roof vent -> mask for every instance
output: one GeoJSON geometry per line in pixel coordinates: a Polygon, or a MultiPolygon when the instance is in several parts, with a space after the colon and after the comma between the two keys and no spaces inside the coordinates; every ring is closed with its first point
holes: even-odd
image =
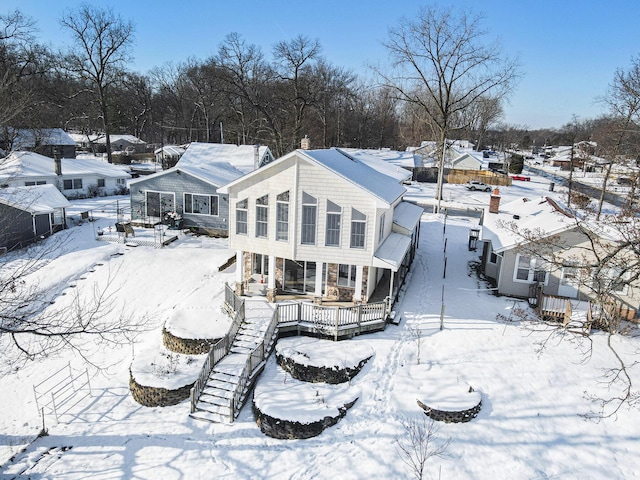
{"type": "Polygon", "coordinates": [[[514,220],[518,220],[520,219],[520,215],[514,214],[513,217],[514,220]]]}

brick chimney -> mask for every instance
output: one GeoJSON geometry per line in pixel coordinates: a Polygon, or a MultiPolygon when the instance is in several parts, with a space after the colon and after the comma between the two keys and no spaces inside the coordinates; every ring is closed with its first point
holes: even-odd
{"type": "Polygon", "coordinates": [[[310,143],[310,139],[306,134],[305,137],[301,139],[301,149],[305,150],[309,150],[311,146],[310,143]]]}
{"type": "Polygon", "coordinates": [[[495,188],[490,197],[489,212],[490,213],[496,213],[496,215],[499,211],[500,199],[500,193],[498,188],[495,188]]]}

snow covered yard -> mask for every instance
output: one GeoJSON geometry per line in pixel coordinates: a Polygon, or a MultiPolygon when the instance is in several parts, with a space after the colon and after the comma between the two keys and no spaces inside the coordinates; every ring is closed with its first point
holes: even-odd
{"type": "MultiPolygon", "coordinates": [[[[373,356],[350,383],[359,398],[343,419],[317,436],[306,440],[276,440],[261,433],[248,402],[233,425],[211,424],[190,419],[188,402],[168,407],[142,407],[131,398],[128,385],[130,364],[136,353],[158,342],[162,326],[174,311],[188,307],[218,309],[222,302],[224,281],[233,281],[233,269],[219,273],[216,268],[229,253],[223,241],[185,235],[164,249],[134,248],[94,241],[87,224],[72,228],[76,250],[47,266],[66,283],[99,260],[118,273],[113,282],[118,284],[122,304],[147,317],[149,329],[130,344],[94,350],[90,359],[104,369],[98,372],[90,367],[92,396],[62,418],[58,425],[47,419],[48,436],[36,439],[23,453],[18,452],[41,428],[31,387],[51,371],[70,361],[77,370],[86,366],[80,357],[54,358],[29,363],[18,370],[3,368],[0,380],[3,401],[0,431],[2,478],[110,479],[117,478],[229,478],[312,479],[409,478],[410,472],[396,449],[396,440],[406,435],[402,424],[407,417],[422,416],[417,400],[427,404],[440,389],[472,386],[482,399],[480,414],[468,423],[443,424],[436,441],[451,439],[445,459],[430,459],[426,470],[431,477],[466,479],[593,478],[635,478],[639,475],[637,449],[640,438],[640,416],[638,410],[621,409],[616,418],[593,422],[581,417],[598,407],[584,395],[608,396],[605,385],[601,385],[602,369],[614,365],[601,334],[593,335],[593,356],[583,356],[583,345],[555,335],[541,353],[539,344],[548,338],[548,332],[531,332],[512,311],[515,307],[527,309],[527,303],[494,296],[469,265],[479,256],[467,248],[468,230],[478,219],[448,217],[445,230],[443,216],[424,214],[419,250],[400,301],[395,308],[401,325],[389,325],[385,331],[342,342],[346,350],[353,341],[372,349],[373,356]],[[445,315],[442,330],[439,319],[444,296],[445,315]]],[[[534,180],[504,190],[502,195],[521,195],[524,190],[537,188],[534,180]]],[[[614,339],[632,353],[636,340],[624,337],[614,339]]],[[[107,272],[104,266],[91,274],[99,278],[107,272]]],[[[413,196],[425,193],[415,186],[413,196]]],[[[549,185],[540,179],[539,189],[549,185]]]]}

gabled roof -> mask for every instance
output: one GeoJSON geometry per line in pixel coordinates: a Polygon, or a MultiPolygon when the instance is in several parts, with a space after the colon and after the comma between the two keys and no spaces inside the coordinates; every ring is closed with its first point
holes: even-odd
{"type": "Polygon", "coordinates": [[[179,146],[173,145],[166,145],[160,148],[159,148],[154,151],[154,154],[158,155],[163,153],[163,151],[166,155],[173,156],[179,156],[183,155],[186,150],[186,149],[179,146]]]}
{"type": "Polygon", "coordinates": [[[15,137],[13,141],[13,149],[16,151],[34,148],[38,145],[63,145],[76,146],[75,140],[68,135],[62,128],[45,128],[43,129],[19,129],[11,130],[15,137]]]}
{"type": "MultiPolygon", "coordinates": [[[[6,157],[0,160],[0,177],[5,179],[35,177],[47,177],[55,176],[55,163],[54,159],[32,152],[13,152],[6,157]]],[[[107,178],[130,178],[130,174],[125,171],[123,166],[118,166],[99,160],[75,159],[63,158],[61,161],[62,172],[63,176],[74,176],[97,175],[107,178]]]]}
{"type": "MultiPolygon", "coordinates": [[[[142,145],[147,143],[133,135],[125,134],[110,134],[110,140],[111,144],[116,144],[120,141],[125,141],[132,144],[138,144],[142,145]]],[[[101,135],[91,141],[100,144],[106,144],[106,135],[101,135]]]]}
{"type": "Polygon", "coordinates": [[[252,172],[222,187],[219,191],[223,193],[228,193],[230,189],[243,182],[263,173],[269,169],[274,168],[296,156],[330,171],[389,205],[403,196],[406,191],[395,179],[373,169],[361,161],[348,155],[338,148],[317,150],[308,150],[298,149],[278,159],[274,162],[258,170],[252,172]]]}
{"type": "Polygon", "coordinates": [[[55,186],[51,184],[27,187],[9,187],[0,189],[0,203],[29,212],[33,214],[49,213],[58,208],[66,208],[71,206],[70,202],[65,198],[55,186]]]}
{"type": "Polygon", "coordinates": [[[256,152],[258,159],[258,166],[262,165],[267,158],[271,159],[269,147],[260,145],[241,145],[192,142],[188,147],[176,166],[184,167],[188,166],[193,167],[198,167],[215,162],[227,163],[244,173],[252,172],[256,167],[256,152]]]}
{"type": "Polygon", "coordinates": [[[523,239],[503,226],[506,223],[515,222],[520,231],[527,230],[549,236],[568,230],[576,226],[575,218],[567,212],[556,202],[548,197],[543,197],[534,199],[523,198],[501,205],[498,213],[490,213],[485,209],[481,235],[483,240],[491,240],[493,252],[500,253],[517,246],[523,239]]]}

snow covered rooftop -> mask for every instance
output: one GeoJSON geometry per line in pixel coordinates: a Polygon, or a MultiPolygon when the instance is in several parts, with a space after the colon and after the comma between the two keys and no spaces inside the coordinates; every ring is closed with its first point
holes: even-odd
{"type": "MultiPolygon", "coordinates": [[[[0,161],[0,179],[10,179],[16,177],[22,178],[27,177],[46,177],[55,175],[55,162],[53,158],[48,157],[32,152],[13,152],[0,161]]],[[[130,174],[125,170],[125,166],[114,165],[103,161],[97,160],[63,158],[61,160],[62,174],[66,176],[72,175],[76,175],[80,176],[93,174],[108,178],[130,178],[130,174]]]]}
{"type": "Polygon", "coordinates": [[[37,145],[68,145],[75,146],[76,144],[75,140],[61,128],[47,128],[43,129],[17,129],[12,131],[15,136],[13,143],[13,149],[17,151],[33,148],[37,145]]]}
{"type": "Polygon", "coordinates": [[[241,145],[192,142],[188,147],[176,166],[184,167],[188,166],[193,167],[201,167],[212,162],[224,162],[228,163],[243,173],[248,173],[254,170],[256,165],[267,153],[268,147],[260,145],[241,145]]]}
{"type": "Polygon", "coordinates": [[[368,149],[340,148],[350,155],[359,159],[370,166],[388,175],[399,179],[399,181],[406,181],[411,179],[412,173],[410,170],[421,165],[421,160],[419,156],[410,151],[403,152],[387,149],[368,149]]]}
{"type": "Polygon", "coordinates": [[[521,241],[521,237],[510,231],[504,224],[510,222],[516,222],[519,230],[538,231],[547,235],[551,235],[571,228],[576,225],[574,218],[564,211],[560,205],[548,197],[541,197],[532,200],[523,198],[501,205],[498,213],[489,213],[488,206],[485,211],[481,234],[482,240],[490,240],[494,251],[499,253],[515,246],[521,241]]]}
{"type": "Polygon", "coordinates": [[[407,191],[394,178],[384,174],[379,171],[374,169],[356,157],[351,157],[339,149],[335,148],[330,149],[314,150],[297,150],[298,153],[303,155],[324,166],[338,175],[359,186],[375,196],[390,204],[402,196],[407,191]]]}
{"type": "Polygon", "coordinates": [[[0,203],[14,207],[33,213],[43,213],[52,212],[54,209],[70,207],[71,203],[65,198],[55,186],[51,184],[27,187],[8,187],[0,189],[0,203]]]}

